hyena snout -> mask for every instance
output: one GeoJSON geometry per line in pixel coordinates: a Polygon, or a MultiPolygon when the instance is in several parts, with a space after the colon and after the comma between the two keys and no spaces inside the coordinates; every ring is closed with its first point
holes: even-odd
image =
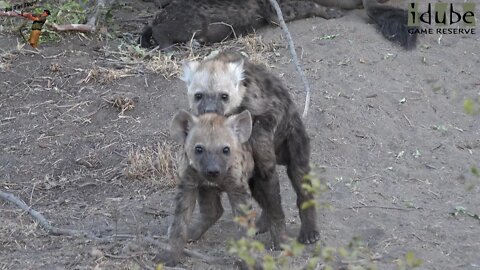
{"type": "Polygon", "coordinates": [[[220,172],[220,170],[219,169],[215,167],[210,167],[212,168],[208,168],[207,171],[207,175],[211,177],[215,177],[219,176],[220,172]]]}
{"type": "Polygon", "coordinates": [[[208,178],[209,179],[213,179],[218,178],[226,173],[227,169],[227,163],[225,159],[221,159],[223,158],[216,155],[210,155],[208,154],[204,156],[200,162],[201,169],[200,169],[203,173],[204,177],[208,178]]]}
{"type": "Polygon", "coordinates": [[[224,106],[223,102],[214,96],[210,96],[212,97],[207,97],[203,98],[203,100],[198,101],[196,106],[199,113],[200,114],[211,113],[215,113],[221,115],[225,114],[224,113],[224,106]]]}
{"type": "Polygon", "coordinates": [[[212,106],[208,106],[210,107],[205,107],[202,112],[202,114],[209,113],[213,113],[220,114],[216,107],[212,106]]]}

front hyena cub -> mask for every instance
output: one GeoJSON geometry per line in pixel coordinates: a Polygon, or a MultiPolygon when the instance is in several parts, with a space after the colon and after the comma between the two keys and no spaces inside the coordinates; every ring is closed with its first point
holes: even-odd
{"type": "Polygon", "coordinates": [[[175,200],[175,209],[174,220],[169,230],[169,237],[170,251],[163,255],[167,258],[159,258],[168,265],[176,265],[187,240],[197,240],[220,218],[223,212],[220,196],[222,192],[226,192],[232,207],[234,217],[242,214],[242,205],[250,205],[250,192],[248,182],[252,174],[254,165],[250,145],[246,143],[251,135],[252,127],[252,121],[250,113],[246,111],[228,118],[214,114],[207,114],[197,117],[185,111],[179,111],[172,121],[170,132],[173,139],[183,146],[183,152],[179,166],[179,182],[177,187],[178,191],[175,200]],[[200,220],[187,231],[197,197],[200,211],[200,220]]]}
{"type": "Polygon", "coordinates": [[[250,142],[252,147],[255,166],[253,179],[250,183],[253,197],[258,201],[263,210],[257,225],[260,233],[270,229],[274,247],[278,248],[285,235],[285,217],[282,209],[278,176],[275,170],[276,164],[287,165],[287,172],[297,196],[297,204],[300,213],[301,227],[298,238],[300,242],[309,244],[318,241],[319,237],[316,222],[316,212],[314,207],[303,209],[302,204],[312,199],[311,195],[304,191],[302,187],[304,176],[309,173],[310,141],[300,117],[287,89],[282,83],[280,79],[268,71],[266,67],[249,62],[243,55],[237,52],[229,51],[221,53],[202,62],[193,61],[184,63],[184,74],[182,79],[187,83],[189,105],[195,115],[214,112],[223,115],[227,115],[249,109],[253,119],[253,127],[250,142]]]}

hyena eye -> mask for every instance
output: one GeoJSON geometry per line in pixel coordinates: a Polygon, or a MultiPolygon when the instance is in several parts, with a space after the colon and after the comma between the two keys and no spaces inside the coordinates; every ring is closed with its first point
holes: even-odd
{"type": "Polygon", "coordinates": [[[223,94],[222,93],[221,98],[223,101],[228,101],[229,97],[229,95],[227,94],[223,94]]]}
{"type": "Polygon", "coordinates": [[[229,154],[230,152],[230,148],[228,147],[224,147],[223,150],[224,155],[225,154],[229,154]]]}
{"type": "Polygon", "coordinates": [[[198,93],[197,92],[194,96],[196,101],[198,101],[202,99],[203,95],[204,94],[198,93]]]}
{"type": "Polygon", "coordinates": [[[198,146],[195,147],[195,152],[196,154],[200,154],[203,153],[204,149],[202,148],[204,147],[198,146]]]}

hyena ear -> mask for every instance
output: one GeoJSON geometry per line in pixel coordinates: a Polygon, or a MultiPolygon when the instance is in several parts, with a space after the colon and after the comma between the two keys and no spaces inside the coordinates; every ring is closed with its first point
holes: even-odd
{"type": "Polygon", "coordinates": [[[228,63],[228,68],[229,72],[233,74],[236,84],[237,88],[238,86],[244,78],[244,61],[242,58],[241,60],[234,62],[228,63]]]}
{"type": "Polygon", "coordinates": [[[185,110],[181,110],[176,114],[172,120],[170,127],[170,135],[173,140],[179,144],[184,145],[188,133],[198,121],[197,117],[194,116],[185,110]]]}
{"type": "Polygon", "coordinates": [[[236,115],[230,116],[227,121],[231,128],[237,136],[241,144],[247,141],[248,141],[251,135],[252,131],[252,118],[250,113],[247,109],[241,113],[236,115]]]}
{"type": "Polygon", "coordinates": [[[193,76],[194,74],[197,70],[200,64],[198,61],[184,61],[183,64],[183,69],[182,76],[179,78],[183,81],[188,85],[192,82],[193,76]]]}

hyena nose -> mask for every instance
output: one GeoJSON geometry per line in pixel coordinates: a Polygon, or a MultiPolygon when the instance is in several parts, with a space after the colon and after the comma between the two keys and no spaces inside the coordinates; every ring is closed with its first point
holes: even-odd
{"type": "Polygon", "coordinates": [[[217,110],[213,108],[206,108],[204,111],[204,113],[217,113],[217,110]]]}
{"type": "Polygon", "coordinates": [[[221,172],[217,169],[211,169],[207,170],[207,172],[208,176],[215,177],[219,175],[220,173],[221,172]]]}

